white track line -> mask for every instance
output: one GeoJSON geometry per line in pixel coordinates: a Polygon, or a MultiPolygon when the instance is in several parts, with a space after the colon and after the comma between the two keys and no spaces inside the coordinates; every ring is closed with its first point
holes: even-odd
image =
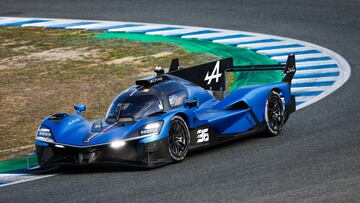
{"type": "Polygon", "coordinates": [[[138,31],[145,30],[156,29],[160,28],[169,27],[165,25],[145,25],[143,26],[129,27],[123,28],[119,28],[111,29],[108,31],[113,32],[127,32],[138,31]]]}
{"type": "Polygon", "coordinates": [[[313,86],[309,87],[295,87],[297,88],[292,87],[291,90],[293,92],[302,92],[317,91],[324,91],[329,88],[331,87],[329,86],[313,86]]]}
{"type": "Polygon", "coordinates": [[[296,102],[304,102],[314,98],[316,96],[296,96],[296,102]]]}
{"type": "Polygon", "coordinates": [[[78,21],[70,20],[60,20],[58,21],[51,21],[35,23],[31,23],[22,25],[22,27],[46,27],[50,26],[66,24],[73,23],[78,23],[83,21],[77,20],[78,21]]]}
{"type": "Polygon", "coordinates": [[[186,33],[195,32],[203,30],[204,29],[198,28],[181,28],[183,29],[169,30],[163,31],[159,31],[149,32],[145,34],[154,35],[162,35],[166,36],[171,35],[182,34],[186,33]]]}
{"type": "Polygon", "coordinates": [[[302,74],[307,74],[314,73],[312,74],[321,73],[326,73],[339,72],[339,69],[337,68],[326,68],[322,69],[317,69],[301,70],[297,70],[295,75],[302,74]]]}
{"type": "Polygon", "coordinates": [[[13,23],[24,21],[31,20],[35,20],[35,18],[21,18],[23,19],[15,18],[8,18],[0,20],[0,24],[4,24],[13,23]]]}
{"type": "Polygon", "coordinates": [[[323,61],[314,61],[304,62],[300,62],[296,63],[296,67],[300,67],[315,66],[324,65],[337,64],[335,60],[325,60],[323,61]]]}
{"type": "Polygon", "coordinates": [[[257,51],[257,53],[264,54],[264,55],[269,54],[285,53],[290,52],[302,51],[313,50],[312,48],[306,47],[297,47],[295,48],[287,48],[279,49],[263,50],[257,51]]]}
{"type": "Polygon", "coordinates": [[[3,187],[20,183],[31,181],[44,178],[51,177],[56,175],[58,174],[42,175],[38,175],[20,174],[15,174],[5,173],[1,173],[0,176],[0,180],[9,183],[1,184],[0,183],[0,187],[3,187]]]}
{"type": "Polygon", "coordinates": [[[275,46],[286,45],[295,44],[290,42],[284,41],[279,41],[281,42],[275,41],[277,42],[271,42],[259,43],[247,44],[243,44],[237,45],[237,47],[253,49],[256,49],[266,47],[275,46]]]}
{"type": "Polygon", "coordinates": [[[336,76],[334,77],[326,77],[312,78],[308,78],[294,79],[292,80],[292,84],[296,84],[310,82],[324,82],[335,81],[339,78],[336,76]]]}
{"type": "Polygon", "coordinates": [[[182,38],[189,38],[204,39],[218,37],[223,37],[235,35],[240,33],[234,32],[222,32],[220,33],[214,33],[202,34],[198,34],[185,36],[182,38]]]}
{"type": "MultiPolygon", "coordinates": [[[[315,53],[313,54],[309,54],[297,55],[295,56],[297,60],[298,59],[303,59],[314,58],[323,57],[330,56],[324,53],[315,53]]],[[[276,60],[282,61],[287,59],[287,56],[273,56],[275,57],[271,57],[271,59],[276,60]]]]}
{"type": "Polygon", "coordinates": [[[90,24],[86,25],[74,26],[71,28],[76,29],[86,29],[84,30],[94,29],[106,27],[115,26],[121,26],[129,23],[102,23],[100,24],[90,24]]]}
{"type": "Polygon", "coordinates": [[[129,23],[102,23],[100,24],[91,24],[87,25],[75,26],[71,27],[74,29],[86,29],[86,30],[99,28],[106,27],[115,26],[119,26],[124,25],[129,23]]]}
{"type": "Polygon", "coordinates": [[[212,42],[225,44],[234,43],[248,42],[250,41],[259,40],[261,40],[257,37],[252,36],[250,37],[241,37],[237,38],[225,39],[215,40],[212,42]]]}

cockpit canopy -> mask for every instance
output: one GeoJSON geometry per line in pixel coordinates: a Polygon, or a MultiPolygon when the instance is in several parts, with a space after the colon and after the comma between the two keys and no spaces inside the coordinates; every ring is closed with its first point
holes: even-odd
{"type": "Polygon", "coordinates": [[[181,82],[174,80],[166,80],[168,81],[157,82],[151,86],[147,85],[139,85],[139,82],[137,85],[133,86],[119,94],[113,101],[110,106],[107,113],[106,118],[106,123],[123,122],[132,122],[152,115],[157,113],[164,112],[170,109],[180,107],[186,101],[188,97],[188,93],[185,87],[181,82]]]}
{"type": "Polygon", "coordinates": [[[110,107],[107,116],[107,121],[111,123],[118,121],[119,122],[130,122],[155,113],[162,111],[164,107],[161,101],[158,97],[154,95],[149,94],[145,95],[127,96],[121,97],[113,102],[110,107]]]}

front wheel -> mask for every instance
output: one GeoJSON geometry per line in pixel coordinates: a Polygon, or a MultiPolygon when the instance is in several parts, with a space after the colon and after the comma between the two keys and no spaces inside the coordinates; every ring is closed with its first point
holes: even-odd
{"type": "Polygon", "coordinates": [[[274,91],[272,91],[269,95],[266,102],[265,107],[265,115],[266,127],[265,134],[268,136],[276,136],[280,134],[282,130],[284,123],[284,110],[283,103],[280,96],[278,92],[274,91]]]}
{"type": "Polygon", "coordinates": [[[174,116],[171,121],[170,126],[168,139],[169,143],[169,151],[171,158],[175,161],[180,161],[185,159],[189,148],[190,136],[189,130],[187,125],[183,118],[179,116],[174,116]]]}

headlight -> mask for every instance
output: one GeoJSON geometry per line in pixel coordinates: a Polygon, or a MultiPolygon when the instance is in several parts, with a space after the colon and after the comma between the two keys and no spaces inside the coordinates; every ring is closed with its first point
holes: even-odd
{"type": "Polygon", "coordinates": [[[45,142],[52,143],[56,142],[54,140],[50,129],[42,126],[38,129],[36,136],[36,140],[42,141],[45,142]]]}
{"type": "Polygon", "coordinates": [[[144,126],[140,131],[140,136],[150,136],[159,134],[161,130],[163,122],[162,121],[158,121],[156,122],[150,123],[144,126]]]}
{"type": "Polygon", "coordinates": [[[125,145],[125,141],[120,141],[122,140],[119,141],[115,141],[111,142],[110,146],[112,147],[110,148],[117,149],[118,149],[124,146],[125,145]]]}
{"type": "Polygon", "coordinates": [[[159,121],[151,123],[150,123],[143,126],[140,131],[136,131],[136,132],[129,136],[129,138],[122,140],[115,140],[110,143],[109,146],[114,149],[118,149],[124,146],[125,146],[127,141],[136,140],[149,137],[154,135],[158,135],[160,133],[163,123],[163,121],[159,121]]]}

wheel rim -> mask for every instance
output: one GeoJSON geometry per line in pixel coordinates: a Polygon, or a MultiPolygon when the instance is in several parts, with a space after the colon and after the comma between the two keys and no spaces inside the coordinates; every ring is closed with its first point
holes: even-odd
{"type": "Polygon", "coordinates": [[[187,152],[188,144],[187,128],[183,122],[179,120],[174,120],[171,124],[170,128],[169,137],[169,149],[172,155],[176,157],[173,158],[179,158],[183,156],[187,152]]]}
{"type": "Polygon", "coordinates": [[[280,98],[276,96],[273,96],[269,98],[268,103],[268,110],[267,114],[268,118],[268,123],[270,128],[275,131],[280,131],[282,127],[283,123],[282,104],[282,102],[280,98]]]}

